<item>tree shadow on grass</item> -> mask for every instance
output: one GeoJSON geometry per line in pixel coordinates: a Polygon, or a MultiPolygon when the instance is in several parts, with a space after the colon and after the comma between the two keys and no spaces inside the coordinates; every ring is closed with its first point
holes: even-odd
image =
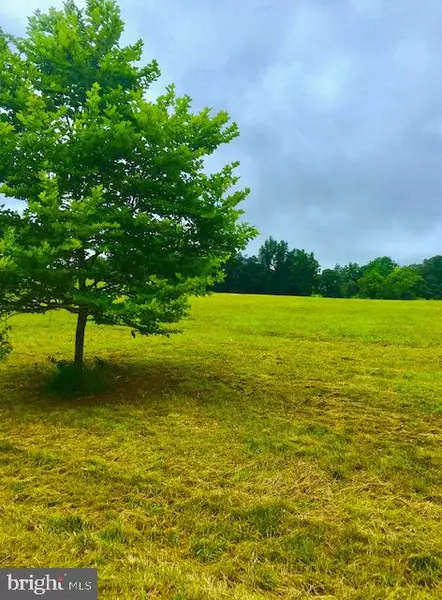
{"type": "Polygon", "coordinates": [[[220,362],[214,361],[213,369],[190,359],[185,362],[146,359],[146,360],[112,362],[96,359],[87,364],[83,372],[79,374],[71,363],[61,362],[51,367],[40,364],[15,366],[8,367],[1,375],[0,406],[20,409],[46,411],[58,410],[62,407],[109,407],[122,408],[132,406],[145,406],[160,412],[168,412],[172,405],[176,408],[177,396],[202,404],[206,404],[223,399],[233,400],[241,391],[231,384],[231,372],[223,372],[220,362]]]}

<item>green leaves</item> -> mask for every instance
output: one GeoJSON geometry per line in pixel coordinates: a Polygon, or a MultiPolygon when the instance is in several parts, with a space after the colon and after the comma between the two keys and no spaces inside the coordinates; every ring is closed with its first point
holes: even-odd
{"type": "Polygon", "coordinates": [[[125,325],[144,334],[168,331],[163,325],[180,319],[185,313],[188,295],[205,293],[208,285],[220,279],[221,263],[244,246],[257,232],[245,223],[237,223],[242,212],[238,207],[249,191],[237,189],[236,162],[211,175],[204,172],[204,158],[238,135],[238,128],[224,111],[214,114],[207,108],[193,115],[189,96],[178,97],[172,84],[156,101],[148,100],[149,85],[160,76],[156,60],[141,68],[142,41],[121,47],[120,38],[124,26],[117,6],[112,0],[88,0],[83,11],[69,0],[62,10],[50,9],[47,15],[37,11],[30,19],[26,37],[14,40],[0,32],[0,184],[5,194],[26,201],[26,208],[19,216],[0,212],[0,266],[1,306],[11,309],[42,312],[61,307],[76,312],[87,307],[88,314],[98,322],[125,325]]]}

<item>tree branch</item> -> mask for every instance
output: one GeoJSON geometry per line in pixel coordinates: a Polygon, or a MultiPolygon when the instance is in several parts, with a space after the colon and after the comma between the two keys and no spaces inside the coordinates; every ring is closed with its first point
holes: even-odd
{"type": "Polygon", "coordinates": [[[9,311],[14,311],[13,314],[33,314],[44,313],[50,310],[56,310],[61,309],[66,310],[75,314],[79,313],[79,308],[68,304],[56,303],[48,303],[43,305],[25,306],[20,307],[15,303],[8,304],[2,303],[0,306],[0,310],[9,311]]]}

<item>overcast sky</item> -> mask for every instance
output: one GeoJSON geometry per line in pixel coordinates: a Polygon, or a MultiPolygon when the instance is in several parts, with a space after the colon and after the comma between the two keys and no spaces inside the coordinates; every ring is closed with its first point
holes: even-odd
{"type": "MultiPolygon", "coordinates": [[[[261,237],[250,246],[249,254],[269,235],[288,241],[290,246],[313,251],[323,267],[350,261],[362,262],[386,253],[404,264],[442,252],[442,0],[121,0],[120,5],[126,25],[125,40],[144,39],[146,59],[157,58],[163,73],[158,90],[168,83],[175,82],[179,92],[191,95],[196,109],[206,104],[216,109],[227,109],[240,126],[241,137],[227,148],[217,160],[240,159],[242,183],[253,189],[245,205],[247,220],[259,228],[261,237]]],[[[59,0],[2,0],[0,7],[0,26],[15,33],[23,32],[27,16],[37,8],[62,5],[59,0]]]]}

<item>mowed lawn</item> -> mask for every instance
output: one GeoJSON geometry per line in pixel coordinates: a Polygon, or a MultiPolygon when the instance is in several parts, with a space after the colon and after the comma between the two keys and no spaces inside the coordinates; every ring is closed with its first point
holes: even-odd
{"type": "Polygon", "coordinates": [[[182,325],[183,333],[169,338],[132,338],[127,330],[88,325],[86,347],[88,357],[97,356],[112,363],[112,389],[81,399],[62,398],[43,390],[53,368],[47,357],[71,359],[75,321],[65,313],[14,318],[14,352],[0,367],[0,567],[98,567],[100,599],[236,600],[323,598],[374,600],[442,598],[442,302],[406,302],[226,295],[193,300],[191,315],[182,325]]]}

